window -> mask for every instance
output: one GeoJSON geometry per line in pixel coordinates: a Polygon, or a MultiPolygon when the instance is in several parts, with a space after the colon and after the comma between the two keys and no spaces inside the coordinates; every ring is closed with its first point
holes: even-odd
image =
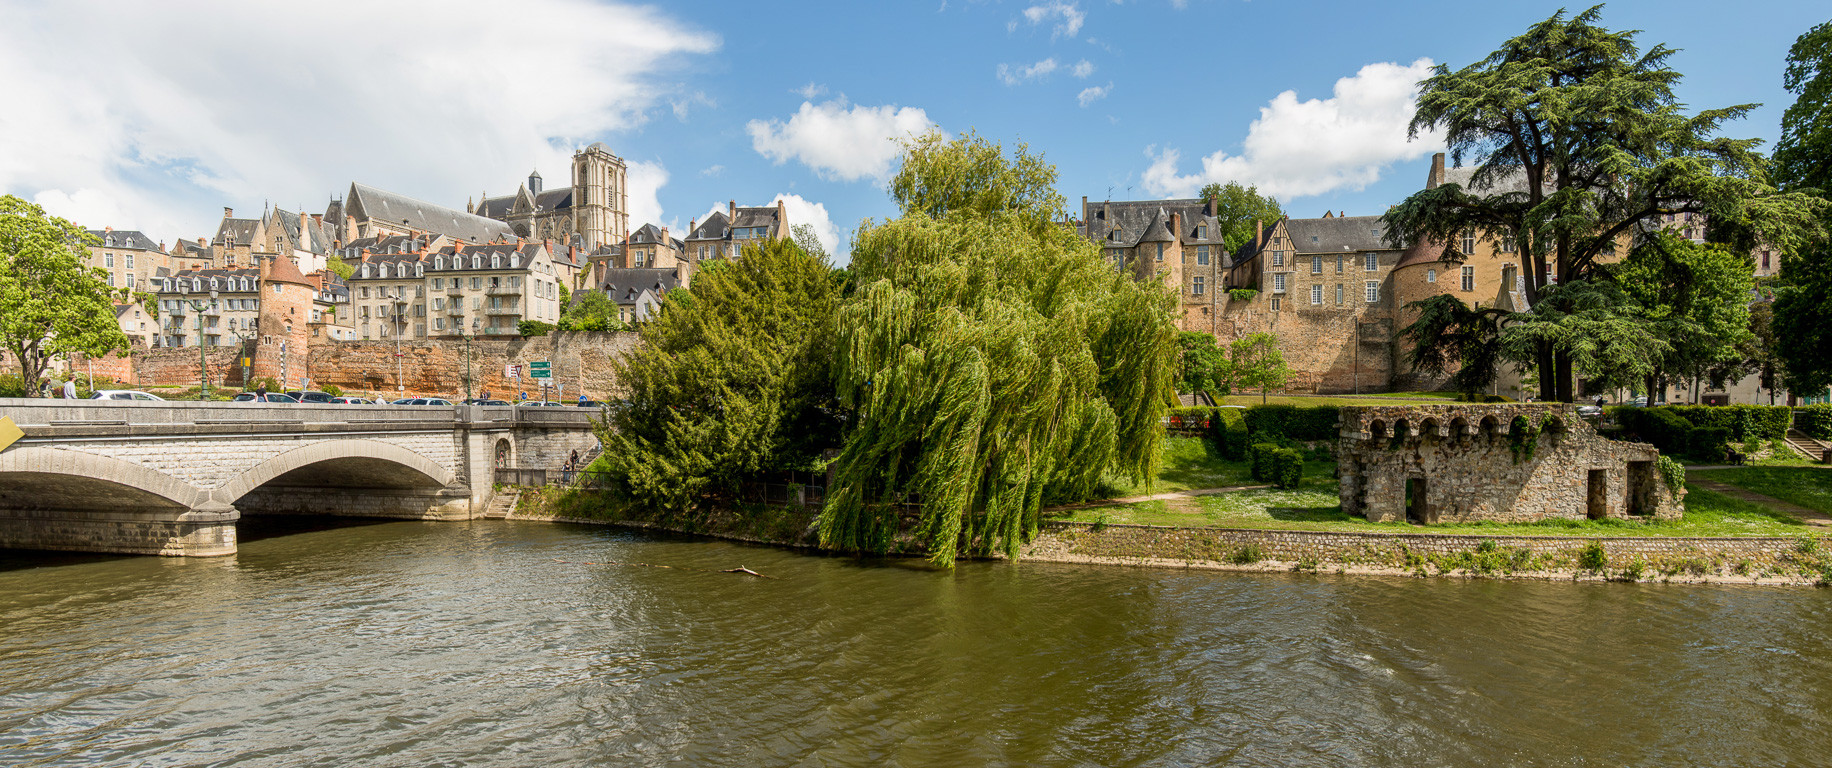
{"type": "Polygon", "coordinates": [[[125,274],[125,287],[132,287],[135,283],[135,275],[131,272],[125,274]]]}
{"type": "Polygon", "coordinates": [[[1160,242],[1156,244],[1156,261],[1161,262],[1164,260],[1164,244],[1160,242]]]}
{"type": "Polygon", "coordinates": [[[1428,269],[1427,274],[1427,283],[1435,283],[1436,279],[1436,273],[1435,269],[1428,269]]]}
{"type": "Polygon", "coordinates": [[[1311,266],[1311,274],[1321,274],[1323,270],[1323,256],[1313,256],[1311,266]]]}
{"type": "Polygon", "coordinates": [[[1374,253],[1366,253],[1364,256],[1364,270],[1369,271],[1375,271],[1379,269],[1378,254],[1374,253]]]}
{"type": "Polygon", "coordinates": [[[1281,299],[1275,296],[1271,298],[1271,310],[1276,312],[1281,310],[1281,299]]]}
{"type": "Polygon", "coordinates": [[[511,275],[509,278],[509,284],[511,288],[519,288],[521,284],[521,277],[518,275],[511,275]]]}
{"type": "Polygon", "coordinates": [[[490,261],[491,269],[501,269],[501,259],[500,255],[492,255],[490,261]]]}
{"type": "Polygon", "coordinates": [[[1460,251],[1464,254],[1473,254],[1475,250],[1475,234],[1474,230],[1467,230],[1462,234],[1460,251]]]}
{"type": "Polygon", "coordinates": [[[366,319],[370,317],[370,308],[366,305],[359,307],[359,317],[366,319]]]}
{"type": "Polygon", "coordinates": [[[708,246],[702,244],[699,248],[699,259],[703,260],[708,258],[708,246]]]}
{"type": "Polygon", "coordinates": [[[482,255],[474,255],[472,258],[472,269],[478,269],[482,268],[482,255]]]}
{"type": "Polygon", "coordinates": [[[1209,246],[1200,244],[1197,248],[1197,264],[1206,266],[1210,264],[1210,259],[1209,246]]]}
{"type": "Polygon", "coordinates": [[[1465,266],[1461,268],[1461,290],[1466,291],[1473,291],[1475,287],[1475,269],[1471,266],[1465,266]]]}
{"type": "Polygon", "coordinates": [[[1379,281],[1366,281],[1365,285],[1366,299],[1367,303],[1376,303],[1379,299],[1379,281]]]}
{"type": "Polygon", "coordinates": [[[442,317],[435,317],[433,326],[435,330],[444,330],[445,324],[445,319],[442,317]]]}
{"type": "Polygon", "coordinates": [[[1273,251],[1273,266],[1278,267],[1282,267],[1284,264],[1284,251],[1273,251]]]}
{"type": "Polygon", "coordinates": [[[1274,293],[1283,293],[1286,289],[1286,279],[1287,275],[1284,273],[1277,273],[1273,275],[1274,279],[1274,293]]]}
{"type": "Polygon", "coordinates": [[[390,269],[388,264],[381,264],[379,267],[379,277],[385,279],[390,277],[390,269]]]}
{"type": "Polygon", "coordinates": [[[473,290],[480,290],[482,287],[482,282],[480,277],[472,277],[470,288],[473,290]]]}
{"type": "Polygon", "coordinates": [[[423,277],[424,271],[424,263],[416,263],[414,269],[414,277],[423,277]]]}
{"type": "Polygon", "coordinates": [[[134,269],[134,254],[130,253],[126,253],[124,256],[125,261],[124,266],[128,269],[134,269]]]}
{"type": "Polygon", "coordinates": [[[1206,229],[1206,225],[1198,225],[1195,229],[1195,239],[1207,239],[1206,229]]]}
{"type": "Polygon", "coordinates": [[[107,277],[107,282],[110,287],[116,287],[116,279],[114,273],[109,273],[107,277]]]}
{"type": "Polygon", "coordinates": [[[1321,284],[1311,286],[1310,296],[1312,305],[1321,305],[1323,302],[1323,288],[1321,284]]]}
{"type": "Polygon", "coordinates": [[[371,295],[370,288],[365,286],[365,287],[360,288],[360,297],[364,299],[368,299],[371,295]]]}
{"type": "Polygon", "coordinates": [[[444,279],[441,277],[435,277],[432,282],[432,286],[434,290],[442,290],[444,287],[444,279]]]}
{"type": "Polygon", "coordinates": [[[1192,294],[1198,296],[1204,295],[1205,291],[1205,284],[1204,277],[1200,276],[1195,276],[1192,281],[1192,294]]]}
{"type": "Polygon", "coordinates": [[[1498,244],[1499,251],[1503,253],[1515,253],[1518,249],[1518,244],[1512,236],[1502,238],[1498,244]]]}
{"type": "Polygon", "coordinates": [[[1770,251],[1765,250],[1761,252],[1761,265],[1763,269],[1770,269],[1770,251]]]}
{"type": "Polygon", "coordinates": [[[1345,261],[1345,257],[1342,255],[1338,255],[1336,259],[1335,271],[1338,275],[1344,273],[1345,261]]]}
{"type": "Polygon", "coordinates": [[[442,297],[434,297],[432,302],[434,311],[437,312],[445,310],[445,299],[442,297]]]}
{"type": "Polygon", "coordinates": [[[1342,305],[1344,300],[1344,286],[1341,284],[1335,284],[1335,304],[1342,305]]]}
{"type": "Polygon", "coordinates": [[[104,267],[112,269],[115,265],[114,253],[104,253],[104,267]]]}

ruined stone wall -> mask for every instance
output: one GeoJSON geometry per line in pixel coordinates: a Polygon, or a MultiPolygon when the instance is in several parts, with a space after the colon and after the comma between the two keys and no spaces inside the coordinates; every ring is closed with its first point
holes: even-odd
{"type": "MultiPolygon", "coordinates": [[[[492,397],[513,400],[522,391],[534,398],[541,389],[537,380],[527,378],[529,363],[542,360],[552,362],[553,382],[564,384],[565,398],[575,400],[580,393],[591,399],[607,399],[618,392],[612,361],[632,351],[640,342],[636,333],[554,332],[538,337],[487,337],[470,341],[470,365],[474,397],[488,389],[492,397]],[[505,365],[522,364],[524,377],[518,383],[505,378],[505,365]]],[[[435,395],[462,399],[465,390],[466,344],[458,339],[401,341],[397,359],[395,342],[369,341],[339,341],[313,345],[309,369],[316,388],[332,384],[350,393],[380,393],[388,396],[435,395]]]]}
{"type": "Polygon", "coordinates": [[[1547,519],[1628,518],[1634,515],[1677,517],[1682,511],[1679,498],[1665,486],[1655,463],[1659,454],[1651,445],[1613,441],[1600,436],[1566,404],[1471,405],[1447,406],[1357,406],[1341,408],[1337,455],[1341,477],[1340,494],[1344,511],[1377,522],[1529,522],[1547,519]]]}
{"type": "MultiPolygon", "coordinates": [[[[138,387],[161,386],[196,386],[199,382],[200,365],[198,347],[163,347],[134,353],[132,379],[138,387]]],[[[205,348],[204,355],[212,386],[239,386],[241,382],[241,369],[239,362],[240,345],[236,346],[205,348]]]]}
{"type": "Polygon", "coordinates": [[[1348,302],[1337,308],[1330,292],[1321,308],[1290,301],[1297,297],[1308,303],[1308,294],[1284,297],[1280,311],[1270,311],[1270,298],[1264,291],[1249,302],[1229,300],[1223,302],[1216,335],[1221,345],[1253,333],[1268,332],[1278,336],[1280,351],[1292,374],[1284,391],[1329,394],[1359,391],[1364,393],[1389,391],[1395,368],[1391,340],[1394,327],[1386,309],[1364,309],[1348,302]],[[1356,323],[1362,324],[1358,356],[1356,323]]]}

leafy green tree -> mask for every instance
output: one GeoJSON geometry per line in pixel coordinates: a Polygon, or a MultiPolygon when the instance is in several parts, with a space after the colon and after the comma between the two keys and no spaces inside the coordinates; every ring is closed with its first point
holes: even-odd
{"type": "Polygon", "coordinates": [[[820,240],[813,226],[806,223],[794,224],[791,229],[793,241],[805,252],[823,260],[830,260],[831,257],[820,240]]]}
{"type": "Polygon", "coordinates": [[[1199,332],[1182,332],[1177,336],[1181,350],[1178,388],[1179,392],[1205,392],[1213,390],[1226,393],[1232,378],[1232,368],[1228,353],[1219,346],[1214,336],[1199,332]]]}
{"type": "Polygon", "coordinates": [[[665,515],[685,513],[706,497],[734,497],[743,481],[765,471],[807,469],[823,449],[839,445],[841,435],[832,384],[833,332],[838,286],[830,266],[785,238],[746,248],[744,257],[719,269],[699,271],[689,290],[677,291],[641,330],[643,345],[613,365],[628,393],[598,430],[612,474],[624,481],[634,502],[665,515]]]}
{"type": "Polygon", "coordinates": [[[1202,188],[1200,195],[1202,199],[1216,201],[1218,226],[1227,252],[1231,253],[1254,236],[1256,221],[1269,225],[1285,215],[1276,199],[1259,193],[1256,186],[1243,187],[1237,181],[1226,184],[1210,183],[1202,188]]]}
{"type": "Polygon", "coordinates": [[[1406,356],[1412,370],[1436,376],[1449,375],[1448,385],[1472,401],[1494,386],[1502,356],[1499,323],[1511,313],[1497,308],[1472,308],[1454,295],[1442,294],[1407,304],[1405,308],[1418,313],[1417,319],[1401,331],[1401,337],[1412,346],[1406,356]]]}
{"type": "MultiPolygon", "coordinates": [[[[1666,64],[1673,51],[1660,45],[1641,53],[1632,33],[1599,27],[1600,5],[1568,18],[1562,11],[1509,40],[1483,60],[1456,71],[1441,65],[1423,83],[1410,133],[1444,130],[1453,160],[1471,158],[1476,166],[1468,185],[1450,183],[1416,193],[1383,216],[1388,241],[1397,247],[1423,240],[1445,244],[1444,261],[1462,262],[1461,235],[1472,232],[1481,240],[1512,243],[1524,265],[1528,300],[1534,307],[1590,294],[1565,289],[1593,277],[1599,264],[1612,260],[1625,241],[1653,228],[1669,214],[1705,213],[1714,240],[1745,249],[1757,239],[1785,248],[1800,243],[1822,203],[1803,194],[1780,192],[1768,183],[1766,159],[1755,149],[1759,141],[1719,137],[1723,124],[1747,115],[1753,104],[1685,113],[1672,91],[1682,76],[1666,64]]],[[[1540,318],[1529,335],[1537,340],[1530,359],[1539,370],[1542,399],[1571,401],[1577,358],[1597,351],[1540,318]]],[[[1552,306],[1545,310],[1580,326],[1599,315],[1599,310],[1552,306]]]]}
{"type": "Polygon", "coordinates": [[[578,301],[566,306],[556,327],[565,331],[610,331],[627,330],[628,326],[619,317],[617,305],[601,291],[591,290],[582,293],[578,301]]]}
{"type": "Polygon", "coordinates": [[[1595,280],[1549,285],[1541,291],[1545,299],[1528,312],[1511,314],[1502,325],[1500,339],[1504,358],[1516,361],[1533,361],[1540,349],[1555,348],[1575,367],[1604,387],[1631,387],[1655,372],[1663,355],[1671,353],[1671,346],[1661,335],[1651,332],[1654,324],[1648,312],[1611,281],[1595,280]]]}
{"type": "Polygon", "coordinates": [[[1055,191],[1056,170],[1021,144],[1012,154],[972,133],[952,141],[934,132],[906,143],[901,168],[889,185],[902,215],[885,223],[866,222],[855,238],[851,263],[856,290],[838,310],[835,383],[841,405],[856,414],[819,521],[824,545],[852,551],[885,551],[899,530],[902,504],[919,499],[922,513],[915,533],[937,565],[950,566],[961,553],[1017,555],[1021,543],[1036,532],[1044,499],[1086,499],[1110,470],[1142,481],[1155,475],[1162,419],[1174,394],[1177,344],[1174,295],[1158,281],[1141,282],[1114,272],[1098,246],[1059,224],[1064,199],[1055,191]]]}
{"type": "Polygon", "coordinates": [[[1231,342],[1229,351],[1231,376],[1231,388],[1259,388],[1264,403],[1271,388],[1284,388],[1290,376],[1290,370],[1283,359],[1275,334],[1262,332],[1249,335],[1231,342]]]}
{"type": "Polygon", "coordinates": [[[1749,302],[1755,282],[1749,258],[1721,244],[1698,244],[1662,231],[1643,241],[1622,263],[1606,266],[1607,273],[1646,314],[1648,332],[1666,343],[1668,350],[1657,359],[1655,369],[1642,378],[1648,392],[1659,391],[1668,377],[1695,380],[1730,373],[1728,366],[1743,358],[1743,348],[1751,339],[1749,302]]]}
{"type": "MultiPolygon", "coordinates": [[[[1832,384],[1832,246],[1821,229],[1821,236],[1795,247],[1782,249],[1781,278],[1773,304],[1775,351],[1782,364],[1782,382],[1791,393],[1808,394],[1823,392],[1832,384]]],[[[1832,196],[1832,22],[1826,22],[1801,35],[1790,50],[1783,84],[1798,97],[1784,114],[1776,156],[1777,175],[1785,188],[1810,191],[1822,197],[1832,196]]]]}
{"type": "Polygon", "coordinates": [[[332,256],[326,260],[326,270],[338,276],[339,278],[348,281],[355,273],[355,268],[347,263],[340,257],[332,256]]]}
{"type": "Polygon", "coordinates": [[[13,195],[0,196],[0,345],[19,362],[21,379],[30,394],[37,395],[36,386],[50,359],[72,353],[99,356],[128,347],[129,341],[115,320],[111,291],[104,271],[85,267],[86,247],[101,242],[78,225],[46,213],[41,207],[13,195]]]}

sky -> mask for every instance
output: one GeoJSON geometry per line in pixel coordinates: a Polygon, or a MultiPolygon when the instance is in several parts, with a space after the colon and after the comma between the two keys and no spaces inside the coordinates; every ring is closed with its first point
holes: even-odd
{"type": "MultiPolygon", "coordinates": [[[[632,224],[656,223],[680,232],[715,208],[785,202],[792,223],[810,223],[841,263],[860,221],[896,215],[884,183],[895,170],[898,138],[934,128],[954,137],[971,130],[1009,147],[1023,141],[1059,168],[1059,190],[1070,202],[1191,196],[1208,181],[1249,183],[1279,198],[1291,216],[1377,215],[1421,186],[1440,136],[1407,137],[1416,83],[1435,64],[1463,67],[1562,6],[1538,2],[1333,2],[1213,0],[1074,0],[629,4],[593,0],[273,2],[0,0],[0,76],[8,95],[0,116],[0,193],[19,195],[90,228],[140,229],[159,242],[214,234],[225,207],[252,218],[268,205],[317,213],[355,181],[460,209],[475,196],[511,194],[536,169],[553,185],[566,182],[573,150],[600,140],[628,162],[632,224]]],[[[1781,88],[1783,61],[1794,38],[1832,15],[1820,2],[1666,2],[1609,2],[1601,23],[1613,29],[1640,29],[1640,43],[1673,46],[1681,100],[1694,108],[1763,104],[1724,135],[1774,140],[1790,95],[1781,88]]]]}

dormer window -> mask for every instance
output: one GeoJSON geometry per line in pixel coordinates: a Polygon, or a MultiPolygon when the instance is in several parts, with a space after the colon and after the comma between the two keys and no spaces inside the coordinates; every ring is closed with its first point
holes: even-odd
{"type": "Polygon", "coordinates": [[[510,268],[518,268],[520,261],[519,255],[511,255],[509,263],[510,268]]]}
{"type": "Polygon", "coordinates": [[[389,278],[390,276],[390,272],[389,265],[383,263],[379,268],[379,276],[384,279],[389,278]]]}
{"type": "Polygon", "coordinates": [[[442,270],[445,266],[443,256],[438,256],[435,259],[434,269],[438,270],[442,270]]]}
{"type": "Polygon", "coordinates": [[[491,260],[491,269],[501,269],[501,259],[500,255],[492,255],[491,260]]]}
{"type": "Polygon", "coordinates": [[[472,258],[472,269],[482,269],[482,255],[474,255],[472,258]]]}
{"type": "Polygon", "coordinates": [[[424,272],[424,263],[415,263],[415,277],[422,277],[424,272]]]}
{"type": "Polygon", "coordinates": [[[369,278],[371,275],[371,270],[369,265],[364,265],[362,269],[361,276],[363,278],[369,278]]]}
{"type": "Polygon", "coordinates": [[[1207,229],[1206,225],[1198,225],[1195,230],[1195,239],[1207,239],[1207,229]]]}

